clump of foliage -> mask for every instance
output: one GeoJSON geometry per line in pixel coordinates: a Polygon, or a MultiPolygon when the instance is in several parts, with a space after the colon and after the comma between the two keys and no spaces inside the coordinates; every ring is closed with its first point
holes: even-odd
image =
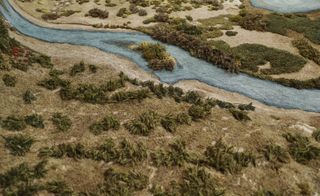
{"type": "Polygon", "coordinates": [[[233,54],[241,58],[241,65],[242,63],[241,69],[253,72],[259,72],[259,66],[264,65],[268,62],[270,62],[271,68],[269,69],[264,69],[260,70],[261,73],[269,75],[273,74],[277,74],[288,73],[296,72],[303,68],[306,62],[303,58],[285,51],[273,48],[270,48],[262,45],[256,44],[242,44],[232,49],[233,54]]]}
{"type": "Polygon", "coordinates": [[[89,10],[87,15],[95,18],[105,19],[108,18],[109,14],[109,12],[107,11],[101,10],[97,8],[94,8],[89,10]]]}
{"type": "Polygon", "coordinates": [[[15,87],[15,86],[17,82],[17,81],[16,77],[12,76],[8,75],[10,74],[7,74],[3,75],[2,79],[5,85],[6,86],[11,87],[15,87]]]}
{"type": "Polygon", "coordinates": [[[176,63],[174,58],[168,53],[166,51],[165,47],[157,42],[156,44],[147,42],[142,42],[137,48],[137,50],[142,52],[143,58],[144,58],[148,61],[148,65],[151,69],[156,70],[160,70],[164,69],[170,71],[174,69],[176,63]]]}
{"type": "Polygon", "coordinates": [[[320,129],[316,130],[315,130],[312,135],[315,140],[319,142],[320,142],[320,129]]]}
{"type": "Polygon", "coordinates": [[[229,111],[236,120],[241,121],[248,121],[252,119],[248,116],[247,112],[241,110],[237,110],[237,109],[232,108],[230,109],[229,110],[229,111]]]}
{"type": "Polygon", "coordinates": [[[304,39],[295,39],[297,40],[293,40],[292,43],[296,48],[298,48],[300,54],[304,57],[313,61],[319,65],[320,65],[320,52],[311,45],[310,45],[308,41],[304,39]]]}
{"type": "Polygon", "coordinates": [[[289,152],[293,159],[300,163],[305,164],[309,162],[310,160],[317,159],[319,156],[320,158],[320,148],[316,147],[317,146],[312,145],[308,137],[305,137],[299,134],[295,134],[287,133],[283,135],[285,138],[289,143],[289,152]]]}
{"type": "Polygon", "coordinates": [[[56,13],[45,13],[43,14],[42,14],[41,18],[46,21],[49,20],[56,20],[61,17],[56,13]]]}
{"type": "Polygon", "coordinates": [[[49,73],[50,76],[53,77],[57,77],[64,74],[64,71],[56,69],[51,69],[49,73]]]}
{"type": "Polygon", "coordinates": [[[116,90],[125,86],[125,82],[121,77],[120,79],[114,80],[110,80],[101,86],[101,88],[105,91],[107,91],[111,92],[116,90]]]}
{"type": "Polygon", "coordinates": [[[27,90],[23,95],[23,99],[25,104],[30,104],[37,99],[35,95],[30,91],[32,90],[27,90]]]}
{"type": "Polygon", "coordinates": [[[250,163],[254,165],[255,165],[255,158],[253,154],[249,152],[239,152],[235,151],[233,147],[225,145],[220,139],[219,141],[217,141],[215,145],[207,147],[206,151],[205,152],[205,156],[206,158],[204,162],[215,169],[224,173],[232,173],[230,174],[236,173],[242,170],[242,168],[247,167],[248,167],[250,163]]]}
{"type": "Polygon", "coordinates": [[[254,111],[255,109],[255,108],[252,103],[248,103],[250,104],[240,104],[238,105],[238,109],[242,110],[242,111],[246,110],[247,111],[254,111]]]}
{"type": "Polygon", "coordinates": [[[107,116],[100,121],[95,123],[90,126],[90,131],[94,133],[95,134],[99,134],[103,131],[107,131],[111,129],[116,130],[118,130],[120,128],[120,124],[119,120],[112,116],[107,116]]]}
{"type": "Polygon", "coordinates": [[[83,61],[79,62],[81,63],[75,64],[74,64],[70,71],[70,76],[74,76],[80,73],[85,71],[85,65],[83,61]]]}
{"type": "Polygon", "coordinates": [[[226,31],[225,35],[226,34],[228,36],[235,36],[239,33],[238,32],[234,31],[226,31]]]}
{"type": "Polygon", "coordinates": [[[32,145],[35,141],[34,139],[28,136],[22,135],[17,135],[13,136],[6,136],[8,137],[2,136],[5,141],[5,147],[9,150],[12,155],[19,156],[23,156],[28,152],[29,152],[32,145]]]}
{"type": "Polygon", "coordinates": [[[289,154],[285,149],[278,145],[270,144],[266,145],[265,145],[261,151],[262,151],[264,156],[266,160],[272,163],[274,168],[277,169],[282,165],[280,164],[289,163],[290,159],[290,155],[289,154]]]}
{"type": "Polygon", "coordinates": [[[19,116],[16,116],[13,115],[9,116],[5,119],[2,120],[1,123],[2,128],[6,129],[10,131],[20,131],[26,128],[26,124],[23,117],[19,116]]]}
{"type": "Polygon", "coordinates": [[[73,99],[88,103],[97,104],[103,104],[107,103],[108,99],[108,98],[105,93],[105,90],[101,87],[96,86],[92,84],[79,84],[77,88],[68,87],[61,89],[60,94],[61,99],[66,100],[71,100],[73,99]]]}
{"type": "Polygon", "coordinates": [[[184,101],[188,103],[199,105],[202,103],[202,97],[195,91],[189,91],[184,95],[183,100],[184,101]]]}
{"type": "Polygon", "coordinates": [[[166,117],[161,118],[161,124],[163,128],[167,131],[171,133],[174,133],[176,131],[177,125],[176,120],[173,116],[169,114],[169,115],[164,116],[166,117]]]}
{"type": "Polygon", "coordinates": [[[140,191],[146,188],[148,184],[148,177],[139,172],[133,171],[129,171],[129,173],[116,172],[111,168],[110,168],[105,171],[104,176],[104,183],[99,187],[101,187],[99,190],[100,194],[105,195],[128,195],[132,194],[136,191],[140,191]]]}
{"type": "Polygon", "coordinates": [[[48,56],[41,54],[39,55],[33,55],[31,58],[31,62],[33,63],[37,63],[41,65],[41,67],[48,68],[53,68],[53,64],[51,62],[51,58],[48,56]]]}
{"type": "Polygon", "coordinates": [[[2,194],[5,195],[35,195],[38,191],[43,190],[43,187],[38,184],[35,183],[35,181],[44,177],[47,172],[46,168],[45,170],[46,163],[47,162],[43,161],[35,165],[36,166],[30,167],[27,163],[23,163],[17,166],[13,167],[7,171],[3,173],[0,174],[0,185],[2,189],[2,194]]]}
{"type": "Polygon", "coordinates": [[[117,11],[119,12],[116,14],[118,17],[126,18],[129,14],[130,16],[130,12],[126,9],[128,8],[121,8],[117,11]]]}
{"type": "Polygon", "coordinates": [[[92,73],[96,73],[98,69],[99,68],[95,65],[91,64],[89,65],[89,69],[92,73]]]}
{"type": "Polygon", "coordinates": [[[45,188],[49,193],[53,193],[54,195],[67,196],[71,196],[73,192],[73,190],[63,181],[51,181],[46,183],[45,188]]]}
{"type": "Polygon", "coordinates": [[[157,115],[154,111],[150,111],[143,113],[136,119],[132,120],[129,122],[125,124],[125,126],[129,131],[129,132],[133,134],[146,136],[150,134],[152,130],[156,127],[159,121],[158,113],[157,115]]]}
{"type": "Polygon", "coordinates": [[[102,161],[108,162],[112,161],[121,165],[135,164],[146,159],[147,157],[147,151],[145,147],[142,143],[137,143],[135,144],[131,143],[124,139],[116,146],[112,139],[108,139],[106,142],[99,146],[92,149],[87,148],[83,145],[79,143],[73,143],[67,144],[63,143],[55,146],[41,148],[38,155],[41,157],[51,157],[58,158],[67,157],[77,159],[85,159],[85,158],[99,161],[104,160],[102,161]]]}
{"type": "Polygon", "coordinates": [[[41,80],[38,84],[38,85],[43,87],[49,90],[54,90],[58,88],[58,87],[62,87],[65,88],[69,86],[70,84],[71,83],[67,80],[62,79],[57,76],[52,76],[54,77],[47,78],[43,80],[41,80]]]}
{"type": "Polygon", "coordinates": [[[52,120],[53,123],[59,131],[66,131],[70,129],[72,125],[72,121],[71,120],[68,116],[64,115],[61,113],[54,113],[51,120],[52,120]]]}
{"type": "Polygon", "coordinates": [[[169,187],[165,190],[161,187],[155,186],[152,187],[150,191],[153,195],[172,195],[203,196],[201,195],[219,196],[224,195],[225,190],[217,186],[217,184],[210,174],[203,168],[195,167],[190,167],[192,168],[185,169],[183,172],[182,182],[178,183],[176,181],[172,181],[169,187]]]}
{"type": "Polygon", "coordinates": [[[33,115],[26,116],[25,119],[26,124],[30,125],[36,128],[42,128],[42,130],[45,126],[44,125],[42,116],[37,114],[33,114],[33,115]]]}
{"type": "Polygon", "coordinates": [[[192,120],[197,121],[206,117],[210,115],[211,113],[211,106],[206,104],[207,105],[193,105],[189,108],[188,113],[192,118],[192,120]]]}
{"type": "Polygon", "coordinates": [[[111,100],[115,101],[116,102],[122,102],[132,100],[138,100],[140,102],[144,99],[149,97],[149,90],[145,89],[138,89],[140,90],[125,91],[121,91],[117,92],[111,96],[111,100]]]}
{"type": "Polygon", "coordinates": [[[178,140],[173,143],[169,145],[170,149],[166,151],[162,150],[158,150],[158,151],[152,153],[151,156],[153,163],[157,166],[181,166],[186,162],[190,160],[190,156],[187,151],[185,142],[181,141],[182,140],[178,140]]]}

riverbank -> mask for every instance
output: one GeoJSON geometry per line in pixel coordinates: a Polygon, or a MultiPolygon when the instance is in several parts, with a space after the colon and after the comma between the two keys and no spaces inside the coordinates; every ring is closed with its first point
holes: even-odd
{"type": "MultiPolygon", "coordinates": [[[[63,44],[49,43],[45,42],[19,34],[15,32],[10,32],[10,36],[14,38],[22,44],[33,50],[44,53],[44,54],[52,57],[53,63],[66,64],[73,64],[83,59],[87,64],[93,64],[110,67],[116,71],[114,72],[123,72],[130,77],[139,79],[143,81],[150,80],[154,81],[158,83],[160,81],[151,73],[146,72],[137,65],[131,61],[113,54],[107,53],[92,47],[80,46],[76,46],[68,44],[63,44]],[[60,61],[64,58],[63,62],[60,61]]],[[[284,117],[289,116],[303,121],[310,122],[311,119],[315,118],[319,115],[318,113],[308,112],[297,110],[282,109],[270,106],[268,106],[257,101],[236,93],[229,92],[219,88],[213,87],[201,82],[189,80],[191,81],[180,81],[174,85],[187,91],[190,90],[196,90],[202,93],[203,95],[217,99],[234,103],[245,104],[252,102],[257,109],[256,112],[260,114],[266,114],[284,117]]]]}

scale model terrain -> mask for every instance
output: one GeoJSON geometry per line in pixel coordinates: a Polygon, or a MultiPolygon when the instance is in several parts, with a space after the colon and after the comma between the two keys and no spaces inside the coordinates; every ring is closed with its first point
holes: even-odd
{"type": "Polygon", "coordinates": [[[282,195],[304,195],[317,196],[320,192],[320,0],[102,0],[0,0],[0,195],[9,196],[50,195],[65,196],[72,195],[87,196],[104,195],[205,196],[238,195],[275,196],[282,195]]]}

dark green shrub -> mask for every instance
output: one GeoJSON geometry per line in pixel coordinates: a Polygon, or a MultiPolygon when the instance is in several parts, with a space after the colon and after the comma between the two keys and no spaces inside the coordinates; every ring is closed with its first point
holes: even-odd
{"type": "Polygon", "coordinates": [[[242,110],[243,112],[245,110],[250,111],[254,111],[255,109],[255,107],[251,104],[253,103],[248,103],[250,104],[240,104],[238,105],[238,109],[242,110]]]}
{"type": "Polygon", "coordinates": [[[12,68],[13,68],[17,69],[21,71],[27,72],[29,68],[30,64],[22,62],[12,62],[14,61],[11,62],[12,68]]]}
{"type": "Polygon", "coordinates": [[[192,120],[197,121],[206,117],[210,115],[211,113],[211,107],[210,107],[206,105],[193,105],[189,108],[188,113],[191,116],[192,120]]]}
{"type": "Polygon", "coordinates": [[[52,181],[47,183],[46,182],[45,188],[49,193],[53,193],[54,195],[61,196],[71,196],[73,192],[71,188],[63,181],[52,181]]]}
{"type": "Polygon", "coordinates": [[[175,121],[179,124],[185,124],[189,125],[191,124],[191,120],[192,120],[190,116],[186,113],[179,113],[176,117],[175,121]]]}
{"type": "Polygon", "coordinates": [[[57,14],[55,13],[45,13],[43,14],[42,14],[41,18],[46,21],[49,20],[56,20],[61,17],[57,14]]]}
{"type": "Polygon", "coordinates": [[[177,128],[177,124],[176,120],[173,116],[169,114],[170,115],[167,115],[161,119],[161,124],[163,128],[167,131],[171,133],[174,133],[175,132],[177,128]]]}
{"type": "Polygon", "coordinates": [[[182,166],[184,163],[189,161],[190,160],[190,156],[187,151],[185,142],[181,141],[182,140],[178,140],[173,143],[169,145],[170,149],[166,151],[161,150],[151,153],[151,157],[153,162],[156,166],[182,166]]]}
{"type": "Polygon", "coordinates": [[[144,99],[149,97],[149,90],[145,89],[140,89],[142,90],[125,91],[120,91],[116,93],[111,96],[111,100],[118,102],[122,102],[132,100],[138,100],[140,102],[144,99]]]}
{"type": "Polygon", "coordinates": [[[117,16],[120,17],[126,18],[129,14],[130,16],[130,12],[125,8],[120,8],[118,11],[117,16]]]}
{"type": "Polygon", "coordinates": [[[230,109],[229,110],[229,111],[233,116],[236,120],[241,121],[250,121],[251,119],[245,111],[239,110],[232,108],[230,109]]]}
{"type": "Polygon", "coordinates": [[[30,91],[32,90],[28,90],[24,93],[23,98],[25,104],[30,104],[37,99],[35,95],[30,91]]]}
{"type": "Polygon", "coordinates": [[[64,71],[56,69],[51,69],[49,73],[50,76],[53,77],[57,77],[64,74],[64,71]]]}
{"type": "Polygon", "coordinates": [[[23,117],[11,115],[10,117],[9,115],[6,119],[2,120],[1,124],[2,128],[6,129],[10,131],[20,131],[26,128],[26,124],[23,117]]]}
{"type": "Polygon", "coordinates": [[[310,46],[309,42],[304,39],[295,39],[297,40],[293,40],[292,43],[296,48],[298,48],[300,54],[304,57],[308,59],[313,61],[319,65],[320,65],[320,52],[315,48],[311,45],[310,46]]]}
{"type": "Polygon", "coordinates": [[[287,133],[282,136],[289,142],[289,152],[293,159],[300,163],[305,164],[311,160],[316,159],[319,157],[320,157],[320,148],[316,147],[317,146],[312,145],[308,137],[305,137],[299,134],[295,134],[287,133]]]}
{"type": "Polygon", "coordinates": [[[53,123],[59,131],[66,131],[70,129],[72,125],[72,123],[71,119],[67,116],[60,113],[55,113],[54,115],[53,113],[52,119],[51,119],[53,123]]]}
{"type": "Polygon", "coordinates": [[[29,195],[36,195],[39,191],[43,190],[43,186],[35,181],[36,181],[41,178],[43,178],[46,173],[45,164],[47,163],[43,161],[36,165],[32,168],[30,167],[25,163],[23,163],[17,166],[18,167],[13,167],[9,170],[3,174],[0,174],[0,184],[3,189],[2,190],[3,195],[18,195],[16,196],[24,195],[22,196],[29,195]],[[7,183],[2,183],[5,182],[7,183]]]}
{"type": "Polygon", "coordinates": [[[219,140],[215,145],[207,147],[206,152],[205,150],[206,164],[207,164],[215,169],[224,173],[231,173],[231,174],[239,172],[244,167],[248,167],[251,162],[254,166],[255,164],[255,158],[251,153],[245,152],[235,152],[232,146],[228,146],[224,144],[223,144],[221,140],[219,140]]]}
{"type": "Polygon", "coordinates": [[[139,9],[138,14],[140,16],[146,16],[148,14],[146,10],[144,9],[139,9]]]}
{"type": "Polygon", "coordinates": [[[267,47],[262,45],[256,44],[242,44],[238,46],[233,48],[232,49],[233,54],[241,58],[241,65],[242,63],[241,69],[253,72],[258,72],[259,68],[258,66],[264,65],[268,62],[270,62],[271,68],[269,69],[263,69],[259,71],[264,74],[270,75],[274,74],[291,73],[296,72],[302,69],[307,62],[301,57],[290,53],[286,51],[267,47]]]}
{"type": "Polygon", "coordinates": [[[129,122],[125,124],[125,126],[129,131],[129,132],[133,134],[146,136],[150,134],[152,130],[156,127],[159,121],[159,117],[158,116],[155,112],[149,111],[148,112],[142,113],[139,117],[139,118],[132,120],[129,122]]]}
{"type": "Polygon", "coordinates": [[[225,35],[226,34],[228,36],[235,36],[239,33],[238,32],[234,31],[226,31],[225,35]]]}
{"type": "Polygon", "coordinates": [[[95,65],[91,64],[89,65],[89,69],[92,73],[96,73],[98,69],[99,68],[95,65]]]}
{"type": "Polygon", "coordinates": [[[104,182],[100,187],[102,188],[99,190],[102,195],[130,195],[134,193],[136,191],[140,191],[146,188],[148,184],[148,177],[138,172],[132,171],[128,173],[116,172],[112,169],[110,168],[105,171],[104,176],[105,181],[104,182]]]}
{"type": "Polygon", "coordinates": [[[36,56],[34,54],[31,58],[31,62],[40,64],[42,66],[40,67],[49,68],[53,68],[53,64],[51,62],[51,57],[41,54],[36,56]]]}
{"type": "Polygon", "coordinates": [[[99,134],[103,131],[107,131],[111,129],[116,130],[117,130],[121,127],[120,126],[119,120],[112,116],[107,116],[100,121],[95,123],[90,126],[90,131],[94,133],[95,134],[99,134]]]}
{"type": "Polygon", "coordinates": [[[83,61],[82,61],[78,64],[74,64],[70,71],[70,76],[74,76],[85,71],[85,65],[83,61]]]}
{"type": "Polygon", "coordinates": [[[122,165],[130,165],[135,164],[144,160],[147,158],[147,152],[146,148],[143,144],[139,142],[140,143],[133,144],[129,142],[125,139],[123,139],[118,146],[117,151],[117,159],[114,161],[122,165]]]}
{"type": "Polygon", "coordinates": [[[9,87],[15,87],[15,86],[17,82],[17,81],[16,77],[12,76],[8,75],[10,74],[6,74],[4,75],[3,75],[2,79],[5,85],[9,87]]]}
{"type": "Polygon", "coordinates": [[[225,102],[220,100],[216,100],[216,102],[220,108],[226,109],[235,108],[235,106],[231,103],[229,102],[225,102]]]}
{"type": "Polygon", "coordinates": [[[70,87],[64,88],[60,90],[60,96],[62,100],[69,100],[73,99],[88,103],[95,104],[103,104],[107,103],[108,99],[107,95],[106,95],[104,87],[98,87],[94,85],[90,84],[79,84],[74,90],[70,87]]]}
{"type": "Polygon", "coordinates": [[[73,144],[64,144],[64,143],[56,146],[48,147],[41,148],[38,155],[40,157],[49,157],[60,158],[67,157],[75,159],[81,159],[86,158],[87,152],[87,151],[83,145],[79,143],[73,144]]]}
{"type": "Polygon", "coordinates": [[[105,90],[103,91],[107,91],[111,92],[123,87],[125,87],[125,81],[123,79],[119,79],[117,80],[110,80],[106,83],[101,86],[101,89],[105,90]]]}
{"type": "Polygon", "coordinates": [[[183,98],[183,101],[188,102],[186,103],[197,104],[195,105],[201,104],[202,100],[202,97],[195,91],[188,91],[183,98]]]}
{"type": "Polygon", "coordinates": [[[319,142],[320,142],[320,129],[313,131],[313,134],[312,135],[315,140],[319,142]]]}
{"type": "Polygon", "coordinates": [[[104,11],[97,8],[94,8],[90,10],[89,11],[87,15],[95,18],[105,19],[108,18],[109,14],[109,12],[108,11],[104,11]]]}
{"type": "Polygon", "coordinates": [[[34,114],[32,115],[26,116],[25,119],[26,124],[30,125],[36,128],[41,128],[43,129],[45,127],[43,121],[43,119],[41,115],[34,114]]]}
{"type": "Polygon", "coordinates": [[[2,136],[5,141],[5,147],[9,150],[12,155],[19,156],[23,156],[28,152],[29,152],[32,145],[35,141],[34,139],[28,136],[22,135],[18,135],[14,136],[6,136],[8,137],[2,136]]]}
{"type": "Polygon", "coordinates": [[[71,83],[67,80],[60,79],[59,77],[55,76],[54,77],[48,78],[43,80],[38,83],[38,85],[43,87],[49,90],[54,90],[58,88],[58,87],[62,87],[65,88],[69,86],[70,84],[71,83]]]}

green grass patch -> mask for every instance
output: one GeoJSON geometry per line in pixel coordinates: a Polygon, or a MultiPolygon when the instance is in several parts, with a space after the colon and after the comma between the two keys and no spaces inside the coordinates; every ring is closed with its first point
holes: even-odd
{"type": "Polygon", "coordinates": [[[5,147],[9,150],[12,155],[17,156],[23,156],[28,152],[29,152],[32,145],[35,141],[34,139],[28,136],[24,135],[17,135],[15,136],[2,136],[5,141],[5,147]]]}
{"type": "Polygon", "coordinates": [[[106,117],[102,119],[102,120],[95,123],[90,126],[90,131],[96,135],[97,135],[103,132],[103,131],[107,131],[111,129],[116,130],[118,130],[120,128],[120,124],[119,120],[112,116],[106,116],[106,117]]]}

